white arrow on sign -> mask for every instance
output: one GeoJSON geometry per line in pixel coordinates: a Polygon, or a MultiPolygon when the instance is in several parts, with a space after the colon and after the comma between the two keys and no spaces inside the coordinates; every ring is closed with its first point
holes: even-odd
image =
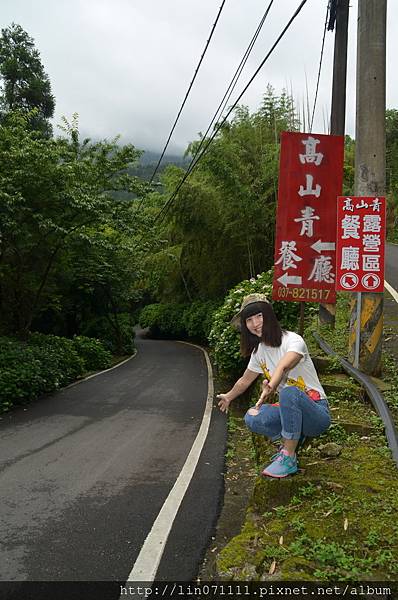
{"type": "Polygon", "coordinates": [[[317,252],[319,253],[325,250],[335,250],[335,243],[333,242],[323,242],[319,240],[310,246],[317,252]]]}
{"type": "Polygon", "coordinates": [[[302,277],[300,276],[290,276],[286,273],[284,273],[277,281],[281,283],[283,286],[287,287],[288,284],[293,284],[300,285],[302,282],[302,277]]]}

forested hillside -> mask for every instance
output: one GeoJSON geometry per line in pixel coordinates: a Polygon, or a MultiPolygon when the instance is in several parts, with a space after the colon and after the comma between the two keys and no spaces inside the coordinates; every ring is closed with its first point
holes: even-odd
{"type": "MultiPolygon", "coordinates": [[[[161,152],[155,152],[147,150],[144,150],[140,158],[138,165],[130,168],[129,173],[147,181],[150,181],[161,156],[161,152]]],[[[183,168],[186,168],[190,162],[188,158],[181,155],[166,154],[163,158],[155,176],[154,181],[159,182],[160,175],[168,166],[173,165],[183,168]]]]}

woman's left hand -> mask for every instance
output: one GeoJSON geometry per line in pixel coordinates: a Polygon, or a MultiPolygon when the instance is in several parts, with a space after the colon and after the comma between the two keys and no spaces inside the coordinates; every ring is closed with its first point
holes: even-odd
{"type": "Polygon", "coordinates": [[[274,393],[274,389],[272,388],[267,380],[264,380],[262,385],[263,389],[259,399],[256,404],[256,408],[258,408],[263,404],[266,399],[274,393]]]}

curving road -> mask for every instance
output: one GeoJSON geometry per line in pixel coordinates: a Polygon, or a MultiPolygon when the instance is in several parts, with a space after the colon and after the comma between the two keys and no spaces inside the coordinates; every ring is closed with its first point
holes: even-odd
{"type": "MultiPolygon", "coordinates": [[[[204,356],[200,349],[175,342],[137,339],[138,355],[124,365],[4,416],[0,421],[0,580],[18,581],[103,580],[126,581],[149,531],[182,468],[200,426],[207,398],[208,375],[204,356]]],[[[158,580],[190,580],[196,576],[198,566],[215,524],[221,499],[226,432],[225,417],[214,406],[209,433],[194,475],[177,515],[156,575],[158,580]]]]}

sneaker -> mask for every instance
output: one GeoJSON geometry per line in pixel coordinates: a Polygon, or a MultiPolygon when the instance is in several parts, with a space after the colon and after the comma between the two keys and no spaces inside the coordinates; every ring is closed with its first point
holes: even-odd
{"type": "Polygon", "coordinates": [[[277,459],[282,452],[283,448],[284,448],[283,444],[280,444],[278,447],[277,451],[272,455],[270,460],[273,461],[277,459]]]}
{"type": "MultiPolygon", "coordinates": [[[[281,453],[284,448],[284,447],[283,443],[280,443],[276,452],[270,457],[271,462],[275,461],[281,453]]],[[[298,451],[303,445],[307,439],[306,436],[302,435],[299,439],[295,452],[296,452],[296,456],[297,458],[297,453],[298,451]]]]}
{"type": "Polygon", "coordinates": [[[279,452],[275,460],[263,470],[262,475],[272,477],[279,478],[283,478],[287,476],[292,475],[296,473],[298,469],[297,463],[297,459],[295,455],[291,456],[287,455],[283,452],[279,452]]]}

